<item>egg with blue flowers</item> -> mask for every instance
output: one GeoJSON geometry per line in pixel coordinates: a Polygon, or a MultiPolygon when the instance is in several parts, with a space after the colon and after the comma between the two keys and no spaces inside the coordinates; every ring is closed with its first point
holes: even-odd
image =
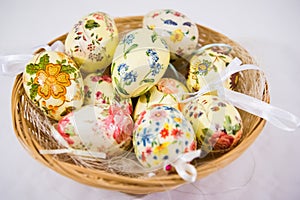
{"type": "Polygon", "coordinates": [[[173,162],[185,153],[196,150],[196,136],[190,123],[185,118],[182,113],[173,107],[156,105],[148,109],[141,113],[135,123],[135,127],[133,133],[133,144],[136,156],[139,161],[145,168],[158,169],[164,166],[165,161],[173,162]]]}
{"type": "Polygon", "coordinates": [[[113,86],[120,95],[125,98],[140,96],[145,93],[161,79],[167,69],[170,58],[170,53],[168,47],[165,42],[156,32],[145,29],[136,29],[126,34],[118,45],[115,52],[111,69],[113,86]]]}

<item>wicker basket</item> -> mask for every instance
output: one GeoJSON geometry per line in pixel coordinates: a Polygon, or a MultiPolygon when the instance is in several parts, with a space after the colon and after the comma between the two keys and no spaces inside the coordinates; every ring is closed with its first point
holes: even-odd
{"type": "MultiPolygon", "coordinates": [[[[49,124],[46,123],[45,117],[39,110],[26,96],[22,83],[22,74],[19,74],[16,78],[12,93],[12,110],[13,126],[17,137],[23,145],[34,158],[55,171],[74,180],[91,186],[135,194],[146,194],[174,189],[180,185],[186,183],[176,174],[163,174],[150,178],[133,177],[115,173],[91,167],[88,168],[78,164],[68,155],[41,155],[38,150],[48,147],[55,149],[59,148],[57,143],[50,133],[49,124]]],[[[240,111],[243,121],[244,127],[244,134],[242,140],[236,147],[225,153],[216,155],[208,156],[204,164],[196,164],[197,171],[198,175],[197,179],[204,177],[227,165],[240,156],[253,142],[262,130],[265,124],[265,120],[244,111],[240,111]]],[[[199,44],[203,45],[211,43],[226,43],[233,47],[232,55],[240,58],[245,63],[253,64],[255,62],[245,49],[235,42],[223,35],[200,25],[197,25],[199,30],[199,44]]],[[[238,84],[236,90],[255,97],[267,102],[269,102],[269,97],[267,84],[262,84],[261,89],[257,89],[257,81],[263,79],[263,73],[248,70],[240,74],[239,82],[245,84],[238,84]]],[[[119,32],[125,32],[142,26],[142,16],[135,16],[133,17],[119,18],[115,19],[119,32]]],[[[65,41],[66,33],[48,44],[49,45],[58,40],[65,41]]]]}

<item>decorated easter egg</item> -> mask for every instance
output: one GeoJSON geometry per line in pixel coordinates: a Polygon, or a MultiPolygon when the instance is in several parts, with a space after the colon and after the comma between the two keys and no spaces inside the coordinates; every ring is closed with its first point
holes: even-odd
{"type": "MultiPolygon", "coordinates": [[[[233,59],[229,56],[221,53],[215,52],[210,49],[206,49],[202,54],[193,56],[190,61],[190,66],[188,74],[187,85],[188,89],[192,92],[199,91],[202,87],[215,80],[219,80],[220,78],[220,72],[223,71],[232,60],[233,59]]],[[[223,84],[226,88],[230,89],[231,87],[231,80],[227,79],[223,84]]]]}
{"type": "Polygon", "coordinates": [[[112,81],[113,85],[121,96],[126,98],[139,96],[145,93],[161,79],[165,72],[169,64],[170,54],[169,50],[163,39],[158,36],[156,32],[145,29],[136,29],[126,34],[118,45],[114,56],[111,70],[112,74],[112,81]]]}
{"type": "Polygon", "coordinates": [[[79,20],[68,34],[65,43],[65,49],[67,54],[73,58],[78,65],[82,71],[89,73],[97,71],[104,71],[106,67],[110,65],[113,57],[114,52],[119,40],[117,28],[114,21],[110,16],[105,13],[101,12],[96,12],[88,15],[79,20]]]}
{"type": "Polygon", "coordinates": [[[203,95],[195,100],[191,101],[185,105],[182,112],[187,119],[191,122],[199,143],[203,147],[200,147],[204,150],[211,149],[212,146],[214,150],[225,150],[230,148],[237,144],[242,135],[242,120],[238,111],[234,106],[216,96],[208,95],[203,95]]]}
{"type": "Polygon", "coordinates": [[[196,149],[196,138],[192,126],[185,118],[180,111],[172,107],[166,106],[154,106],[141,113],[135,123],[135,126],[133,134],[133,144],[136,156],[140,163],[147,168],[158,168],[163,167],[165,161],[173,162],[184,153],[192,151],[196,149]]]}
{"type": "Polygon", "coordinates": [[[26,66],[23,76],[23,83],[26,94],[47,116],[53,119],[58,120],[70,112],[81,107],[84,99],[83,90],[84,85],[80,72],[72,59],[63,53],[51,51],[45,51],[35,55],[26,66]]]}
{"type": "Polygon", "coordinates": [[[113,87],[111,77],[107,75],[103,75],[95,73],[90,73],[84,80],[84,104],[87,105],[91,105],[89,104],[95,105],[110,104],[114,104],[116,103],[120,105],[123,109],[127,109],[130,113],[131,115],[132,109],[132,103],[130,98],[124,98],[120,97],[118,93],[116,93],[113,87]]]}
{"type": "Polygon", "coordinates": [[[194,23],[185,15],[177,11],[169,9],[155,10],[150,12],[144,16],[143,23],[143,27],[149,29],[154,30],[165,39],[170,49],[171,53],[181,56],[186,56],[196,49],[198,41],[198,29],[195,23],[194,23]]]}
{"type": "Polygon", "coordinates": [[[57,130],[62,137],[67,141],[69,146],[74,149],[91,151],[91,153],[96,152],[106,153],[108,157],[118,155],[127,151],[124,151],[131,146],[131,142],[133,126],[134,125],[130,115],[127,111],[123,110],[119,107],[111,106],[99,106],[87,105],[76,111],[69,114],[60,120],[57,125],[57,130]]]}
{"type": "Polygon", "coordinates": [[[170,78],[162,78],[160,81],[147,92],[144,95],[140,96],[135,107],[134,115],[134,119],[136,119],[140,113],[154,105],[166,105],[171,106],[177,109],[179,109],[179,107],[178,100],[182,100],[182,96],[179,94],[185,93],[189,92],[188,91],[184,85],[180,82],[174,79],[170,78]]]}

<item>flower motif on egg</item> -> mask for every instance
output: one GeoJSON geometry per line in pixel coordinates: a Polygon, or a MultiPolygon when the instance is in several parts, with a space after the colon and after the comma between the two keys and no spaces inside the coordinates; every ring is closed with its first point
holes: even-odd
{"type": "MultiPolygon", "coordinates": [[[[210,49],[208,49],[198,55],[194,55],[191,59],[190,62],[189,75],[188,73],[187,85],[188,89],[192,92],[198,91],[199,90],[208,83],[214,81],[218,78],[221,71],[225,70],[227,66],[232,60],[232,58],[228,55],[216,52],[210,49]]],[[[223,86],[227,88],[235,87],[234,86],[235,83],[229,79],[225,81],[224,82],[223,86]]]]}
{"type": "Polygon", "coordinates": [[[175,43],[178,42],[182,41],[182,40],[184,36],[184,34],[181,29],[177,29],[175,30],[171,33],[170,40],[175,43]]]}
{"type": "Polygon", "coordinates": [[[134,114],[134,119],[138,118],[138,114],[139,115],[146,109],[154,105],[167,105],[173,107],[177,109],[181,109],[179,107],[178,100],[183,99],[177,94],[183,93],[187,93],[188,91],[186,87],[180,82],[174,79],[170,78],[162,78],[158,83],[143,95],[140,96],[137,103],[136,104],[134,114]]]}
{"type": "Polygon", "coordinates": [[[168,161],[172,162],[184,153],[195,150],[196,148],[196,144],[195,135],[192,128],[190,124],[177,109],[167,106],[154,106],[149,108],[139,115],[138,119],[136,120],[133,135],[133,144],[136,155],[141,164],[145,167],[150,168],[158,168],[163,167],[164,161],[168,161]]]}
{"type": "Polygon", "coordinates": [[[110,76],[101,74],[94,73],[90,73],[84,80],[84,93],[85,97],[84,102],[85,105],[90,105],[90,104],[98,106],[106,105],[110,105],[117,104],[124,109],[128,110],[131,114],[132,110],[132,103],[130,98],[123,98],[118,95],[115,91],[112,84],[112,80],[110,76]]]}
{"type": "Polygon", "coordinates": [[[166,70],[169,63],[170,55],[169,49],[163,39],[158,36],[156,32],[145,29],[138,29],[126,34],[118,45],[113,60],[111,69],[112,75],[112,82],[118,93],[123,97],[136,97],[141,95],[148,91],[152,86],[156,84],[163,75],[166,70]]]}
{"type": "Polygon", "coordinates": [[[66,52],[69,56],[73,58],[82,71],[89,73],[98,71],[102,71],[111,64],[112,58],[119,39],[118,34],[117,28],[114,21],[110,16],[105,13],[100,12],[96,12],[88,15],[79,20],[74,26],[67,36],[65,43],[66,52]]]}
{"type": "Polygon", "coordinates": [[[64,54],[60,52],[49,51],[45,51],[34,56],[32,59],[27,65],[23,74],[23,78],[25,91],[29,98],[49,117],[53,119],[58,120],[70,112],[82,106],[84,96],[83,91],[84,84],[80,73],[74,61],[64,54]]]}
{"type": "Polygon", "coordinates": [[[163,9],[161,10],[155,10],[150,12],[144,16],[143,23],[143,27],[155,31],[165,40],[169,47],[172,54],[172,58],[174,59],[177,57],[174,55],[183,56],[188,56],[192,51],[196,49],[198,40],[198,29],[195,23],[191,22],[186,16],[179,12],[171,9],[163,9]]]}
{"type": "Polygon", "coordinates": [[[37,75],[33,83],[38,85],[38,94],[46,100],[50,98],[50,96],[57,99],[63,97],[66,93],[66,87],[71,85],[70,78],[69,74],[65,73],[66,72],[61,72],[61,65],[57,64],[53,64],[51,63],[46,65],[45,70],[42,69],[37,72],[37,75]]]}
{"type": "Polygon", "coordinates": [[[182,111],[184,115],[191,123],[196,134],[198,142],[203,150],[207,151],[211,150],[211,146],[215,150],[224,150],[228,149],[237,144],[241,137],[243,132],[242,121],[241,117],[239,113],[234,106],[230,104],[216,96],[208,95],[203,95],[193,101],[191,101],[184,105],[182,111]]]}

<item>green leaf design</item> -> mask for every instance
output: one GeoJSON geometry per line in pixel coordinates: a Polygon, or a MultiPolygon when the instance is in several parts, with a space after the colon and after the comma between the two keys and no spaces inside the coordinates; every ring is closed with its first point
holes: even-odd
{"type": "Polygon", "coordinates": [[[156,32],[153,32],[153,35],[151,37],[153,43],[156,41],[158,36],[156,32]]]}
{"type": "Polygon", "coordinates": [[[71,112],[75,110],[76,108],[72,106],[68,107],[66,107],[64,111],[60,114],[60,116],[64,116],[71,112]]]}
{"type": "Polygon", "coordinates": [[[93,20],[88,20],[85,25],[85,28],[89,30],[91,30],[95,28],[100,27],[100,25],[96,22],[93,20]]]}
{"type": "Polygon", "coordinates": [[[147,105],[150,101],[151,93],[150,92],[146,92],[145,94],[147,105]]]}
{"type": "Polygon", "coordinates": [[[29,89],[30,93],[30,99],[33,99],[31,100],[35,99],[36,95],[37,97],[38,90],[38,86],[40,85],[36,84],[32,84],[30,90],[29,89]]]}
{"type": "Polygon", "coordinates": [[[30,74],[31,75],[36,74],[39,69],[40,71],[40,66],[39,65],[30,63],[30,65],[29,63],[26,67],[26,73],[30,74]]]}
{"type": "Polygon", "coordinates": [[[233,135],[234,135],[241,129],[241,125],[239,124],[235,124],[233,127],[233,135]]]}
{"type": "Polygon", "coordinates": [[[92,92],[91,91],[87,91],[85,95],[85,98],[91,98],[91,94],[92,92]]]}
{"type": "Polygon", "coordinates": [[[70,66],[71,65],[62,65],[61,68],[61,72],[63,72],[69,74],[76,72],[76,69],[75,68],[70,66]]]}
{"type": "Polygon", "coordinates": [[[191,40],[194,41],[196,38],[196,36],[192,36],[191,40]]]}
{"type": "Polygon", "coordinates": [[[133,49],[138,47],[138,44],[132,44],[124,53],[124,58],[126,59],[127,58],[127,54],[131,52],[130,51],[134,50],[133,49]]]}
{"type": "Polygon", "coordinates": [[[111,72],[113,72],[116,64],[117,63],[113,62],[111,68],[111,72]]]}
{"type": "Polygon", "coordinates": [[[116,86],[119,92],[125,95],[129,95],[125,89],[121,87],[119,82],[117,78],[115,77],[114,76],[114,80],[116,84],[116,86]]]}
{"type": "Polygon", "coordinates": [[[226,115],[225,118],[225,123],[229,125],[231,125],[232,121],[231,123],[231,119],[229,115],[226,115]]]}
{"type": "Polygon", "coordinates": [[[44,55],[40,58],[40,62],[39,63],[40,69],[45,70],[46,69],[46,65],[49,64],[49,56],[50,55],[46,54],[44,55]]]}
{"type": "Polygon", "coordinates": [[[152,83],[156,80],[152,79],[144,79],[140,82],[148,83],[152,83]]]}
{"type": "Polygon", "coordinates": [[[212,130],[208,128],[204,128],[203,130],[202,128],[203,135],[204,137],[208,137],[208,138],[212,136],[213,135],[213,131],[212,130]]]}

